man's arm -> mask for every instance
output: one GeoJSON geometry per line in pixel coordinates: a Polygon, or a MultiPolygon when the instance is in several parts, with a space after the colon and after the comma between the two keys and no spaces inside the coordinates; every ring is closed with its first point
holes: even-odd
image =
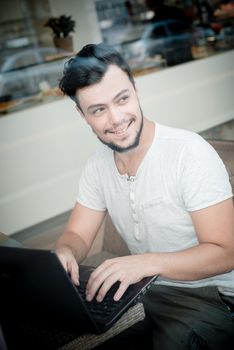
{"type": "Polygon", "coordinates": [[[61,236],[56,243],[56,252],[64,267],[66,271],[70,273],[72,279],[75,284],[79,284],[79,276],[78,263],[85,259],[90,249],[98,231],[104,219],[106,212],[104,211],[98,211],[90,209],[78,203],[77,202],[72,212],[64,232],[61,236]]]}
{"type": "Polygon", "coordinates": [[[138,281],[144,277],[159,274],[161,277],[171,279],[189,281],[201,279],[228,272],[234,269],[234,217],[233,202],[231,198],[222,202],[204,209],[198,210],[191,213],[192,220],[197,234],[198,241],[198,245],[182,251],[169,253],[152,253],[135,255],[127,257],[123,257],[107,260],[96,269],[92,274],[87,287],[88,299],[92,299],[100,287],[97,298],[100,302],[109,288],[118,280],[121,282],[118,290],[114,298],[117,300],[121,297],[129,285],[138,281]]]}

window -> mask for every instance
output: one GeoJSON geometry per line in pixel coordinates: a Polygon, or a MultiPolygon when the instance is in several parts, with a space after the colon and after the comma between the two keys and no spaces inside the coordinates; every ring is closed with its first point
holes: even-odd
{"type": "Polygon", "coordinates": [[[178,1],[174,0],[158,2],[150,0],[132,0],[128,1],[120,0],[114,0],[108,1],[100,0],[96,0],[95,4],[102,36],[104,42],[114,45],[128,62],[133,71],[137,74],[147,71],[155,70],[197,59],[204,58],[217,53],[234,48],[234,1],[222,1],[202,0],[194,1],[190,0],[184,1],[178,1]]]}
{"type": "Polygon", "coordinates": [[[28,0],[12,0],[10,3],[5,0],[4,13],[1,17],[0,22],[0,29],[1,33],[0,38],[1,55],[0,60],[0,113],[6,113],[32,105],[48,101],[52,99],[61,98],[58,88],[58,83],[59,79],[62,74],[64,62],[70,54],[61,49],[57,49],[53,44],[50,33],[44,26],[49,17],[50,9],[48,0],[40,0],[40,8],[36,6],[36,2],[31,2],[28,0]]]}
{"type": "Polygon", "coordinates": [[[149,37],[153,39],[157,39],[161,38],[166,37],[167,34],[164,26],[162,25],[158,25],[160,26],[156,26],[155,29],[154,27],[149,37]]]}
{"type": "Polygon", "coordinates": [[[187,23],[182,21],[175,21],[170,23],[169,22],[168,26],[170,33],[175,34],[179,34],[184,33],[190,30],[191,26],[187,23]]]}

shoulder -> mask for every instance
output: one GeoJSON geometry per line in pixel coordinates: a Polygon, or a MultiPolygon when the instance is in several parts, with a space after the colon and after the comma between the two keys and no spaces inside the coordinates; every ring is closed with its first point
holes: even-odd
{"type": "Polygon", "coordinates": [[[174,165],[181,175],[185,171],[192,171],[194,174],[199,173],[208,174],[209,178],[213,172],[213,178],[219,174],[225,177],[226,170],[225,165],[213,146],[198,134],[194,132],[160,125],[158,129],[158,141],[155,143],[159,145],[160,152],[162,156],[171,167],[174,165]]]}
{"type": "Polygon", "coordinates": [[[217,154],[213,147],[202,137],[198,134],[194,132],[188,130],[170,127],[159,124],[158,127],[158,133],[156,136],[160,145],[170,149],[174,153],[177,151],[182,152],[186,154],[194,155],[195,158],[200,157],[201,153],[205,153],[203,155],[209,154],[209,155],[213,154],[217,154]]]}
{"type": "Polygon", "coordinates": [[[174,157],[174,160],[178,160],[182,158],[187,157],[198,159],[202,156],[208,157],[213,156],[218,157],[217,153],[211,145],[203,138],[198,134],[194,132],[187,130],[165,126],[157,123],[156,135],[155,140],[155,148],[159,147],[160,151],[163,153],[170,155],[170,157],[174,157]]]}
{"type": "Polygon", "coordinates": [[[176,144],[181,144],[181,145],[185,144],[188,145],[193,143],[194,142],[204,142],[204,140],[201,136],[194,132],[188,130],[177,128],[166,126],[159,124],[157,124],[157,128],[158,132],[156,136],[160,141],[165,141],[176,144]]]}
{"type": "Polygon", "coordinates": [[[190,211],[198,210],[220,202],[232,196],[232,192],[227,172],[223,162],[213,147],[204,139],[199,135],[190,131],[179,129],[159,126],[158,131],[158,138],[166,165],[170,171],[174,165],[175,174],[174,174],[181,198],[187,210],[190,211]]]}

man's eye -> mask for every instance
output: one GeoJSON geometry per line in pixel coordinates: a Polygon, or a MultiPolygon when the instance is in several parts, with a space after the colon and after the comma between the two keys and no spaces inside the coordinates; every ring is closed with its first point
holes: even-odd
{"type": "Polygon", "coordinates": [[[102,113],[105,109],[106,108],[101,107],[100,108],[94,109],[92,112],[93,115],[98,115],[102,113]]]}
{"type": "Polygon", "coordinates": [[[127,102],[128,98],[129,100],[129,95],[125,95],[121,97],[118,101],[120,104],[125,104],[123,103],[127,102]]]}

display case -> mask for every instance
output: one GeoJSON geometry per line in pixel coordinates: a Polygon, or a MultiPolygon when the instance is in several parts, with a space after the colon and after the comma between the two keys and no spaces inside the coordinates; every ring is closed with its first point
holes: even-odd
{"type": "Polygon", "coordinates": [[[32,47],[12,53],[1,58],[0,87],[0,110],[1,114],[4,114],[24,108],[40,103],[44,103],[61,97],[62,95],[58,87],[59,79],[61,78],[64,64],[73,53],[67,52],[51,47],[32,47]]]}

